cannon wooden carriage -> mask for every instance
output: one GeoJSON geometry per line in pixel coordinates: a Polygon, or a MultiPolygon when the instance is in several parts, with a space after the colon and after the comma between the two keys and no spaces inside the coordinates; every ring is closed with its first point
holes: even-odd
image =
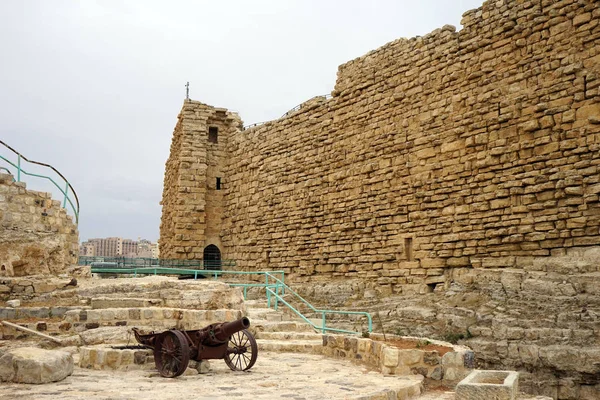
{"type": "Polygon", "coordinates": [[[197,361],[212,359],[223,359],[231,370],[249,370],[256,361],[258,353],[257,343],[254,337],[248,330],[250,323],[248,318],[244,317],[235,321],[229,322],[212,324],[199,330],[184,330],[173,329],[157,333],[142,334],[136,327],[132,329],[137,341],[144,346],[153,349],[156,368],[163,377],[176,377],[182,374],[188,366],[190,359],[197,361]]]}

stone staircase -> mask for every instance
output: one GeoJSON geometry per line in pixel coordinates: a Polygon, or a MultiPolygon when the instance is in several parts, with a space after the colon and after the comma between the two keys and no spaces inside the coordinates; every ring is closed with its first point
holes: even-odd
{"type": "Polygon", "coordinates": [[[318,354],[322,354],[322,346],[323,342],[322,335],[315,331],[313,327],[298,318],[295,319],[287,315],[282,310],[276,311],[267,307],[266,301],[262,300],[247,300],[246,303],[247,310],[251,325],[250,329],[256,338],[259,349],[263,351],[309,353],[318,354]]]}

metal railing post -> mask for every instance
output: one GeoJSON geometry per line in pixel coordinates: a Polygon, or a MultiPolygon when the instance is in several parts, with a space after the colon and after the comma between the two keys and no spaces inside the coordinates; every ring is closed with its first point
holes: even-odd
{"type": "Polygon", "coordinates": [[[21,170],[21,156],[22,155],[18,154],[17,172],[17,182],[20,182],[21,170]]]}
{"type": "Polygon", "coordinates": [[[67,182],[66,181],[65,194],[63,202],[63,208],[66,208],[67,196],[68,198],[69,183],[67,182]]]}
{"type": "Polygon", "coordinates": [[[265,273],[265,287],[267,298],[267,303],[269,309],[271,306],[271,297],[269,287],[269,274],[267,273],[265,273]]]}
{"type": "Polygon", "coordinates": [[[322,312],[322,332],[323,334],[326,333],[326,327],[325,329],[326,320],[326,316],[325,312],[322,312]]]}
{"type": "Polygon", "coordinates": [[[278,306],[279,288],[279,284],[280,283],[276,282],[275,291],[275,297],[274,310],[276,311],[278,310],[278,306]]]}

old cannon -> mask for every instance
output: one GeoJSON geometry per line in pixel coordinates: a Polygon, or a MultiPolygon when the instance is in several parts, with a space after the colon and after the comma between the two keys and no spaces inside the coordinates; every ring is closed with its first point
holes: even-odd
{"type": "Polygon", "coordinates": [[[189,330],[185,331],[174,329],[158,333],[152,332],[148,334],[143,334],[136,328],[132,329],[137,341],[144,346],[153,349],[156,368],[163,377],[176,377],[182,374],[188,366],[190,359],[197,361],[212,359],[223,359],[231,370],[248,370],[254,365],[258,352],[257,344],[255,338],[247,329],[250,325],[249,319],[244,317],[235,321],[222,323],[215,323],[198,330],[189,330]]]}

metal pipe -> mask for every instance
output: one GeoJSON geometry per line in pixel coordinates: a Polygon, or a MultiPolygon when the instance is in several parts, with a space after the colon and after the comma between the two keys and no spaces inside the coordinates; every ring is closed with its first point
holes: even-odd
{"type": "Polygon", "coordinates": [[[62,344],[62,340],[42,333],[27,328],[5,321],[1,321],[2,324],[9,327],[23,331],[29,333],[37,335],[46,339],[48,339],[58,343],[62,344]]]}

